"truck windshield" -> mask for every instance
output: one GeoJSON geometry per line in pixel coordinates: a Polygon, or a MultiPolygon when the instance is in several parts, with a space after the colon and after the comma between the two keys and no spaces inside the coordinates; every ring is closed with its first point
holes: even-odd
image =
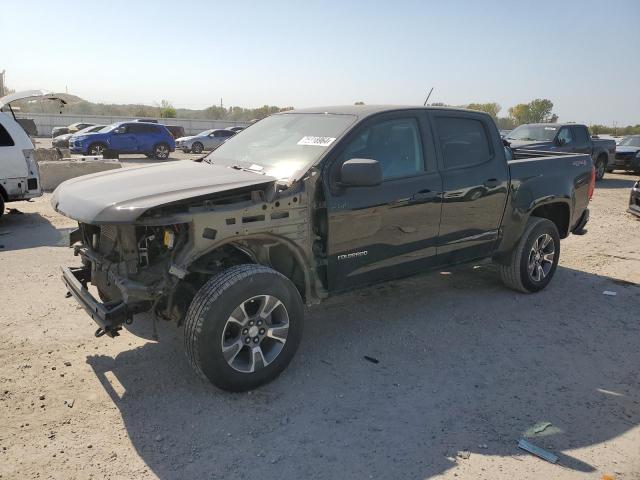
{"type": "Polygon", "coordinates": [[[534,141],[550,141],[554,138],[558,128],[553,126],[533,125],[522,125],[513,130],[506,138],[511,140],[534,141]]]}
{"type": "Polygon", "coordinates": [[[626,137],[621,140],[619,144],[621,146],[627,146],[640,147],[640,136],[638,137],[626,137]]]}
{"type": "Polygon", "coordinates": [[[204,161],[212,164],[229,166],[251,170],[273,176],[279,179],[294,179],[315,163],[321,156],[357,119],[354,115],[314,113],[284,113],[270,116],[260,121],[243,131],[241,135],[232,137],[206,157],[204,161]]]}

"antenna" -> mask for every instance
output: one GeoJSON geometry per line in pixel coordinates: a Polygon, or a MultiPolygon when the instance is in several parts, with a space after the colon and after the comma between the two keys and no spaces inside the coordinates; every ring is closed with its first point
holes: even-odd
{"type": "Polygon", "coordinates": [[[431,95],[434,88],[435,87],[431,87],[431,89],[430,89],[426,99],[423,105],[424,106],[426,106],[429,99],[431,95]]]}

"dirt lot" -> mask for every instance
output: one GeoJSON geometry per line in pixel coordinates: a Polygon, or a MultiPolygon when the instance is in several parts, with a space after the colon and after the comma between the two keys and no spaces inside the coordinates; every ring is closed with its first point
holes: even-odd
{"type": "Polygon", "coordinates": [[[66,299],[57,265],[78,263],[66,245],[66,234],[74,223],[52,212],[47,196],[34,202],[12,204],[25,214],[8,214],[0,223],[0,472],[2,479],[33,478],[226,478],[338,479],[347,478],[600,479],[605,472],[617,479],[640,479],[640,221],[625,212],[632,175],[608,175],[597,187],[588,234],[564,240],[558,274],[547,290],[535,295],[521,295],[503,288],[491,267],[464,268],[447,275],[435,273],[338,297],[308,311],[305,335],[298,356],[278,380],[252,393],[228,394],[202,382],[192,373],[183,353],[181,333],[173,324],[160,324],[160,342],[151,341],[149,317],[139,319],[117,339],[94,338],[95,325],[72,299],[66,299]],[[522,436],[560,455],[560,465],[549,464],[515,448],[522,436]],[[616,296],[603,296],[605,290],[617,292],[616,296]],[[365,355],[379,360],[378,364],[365,360],[365,355]]]}

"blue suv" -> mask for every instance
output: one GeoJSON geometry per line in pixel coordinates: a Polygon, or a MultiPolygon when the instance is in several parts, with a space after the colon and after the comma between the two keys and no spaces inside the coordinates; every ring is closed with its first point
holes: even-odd
{"type": "Polygon", "coordinates": [[[86,155],[102,155],[107,150],[119,154],[128,154],[141,153],[157,159],[168,159],[170,152],[175,151],[175,142],[173,137],[164,125],[154,123],[138,122],[120,122],[108,126],[97,132],[71,136],[69,140],[69,148],[72,153],[80,153],[86,155]]]}

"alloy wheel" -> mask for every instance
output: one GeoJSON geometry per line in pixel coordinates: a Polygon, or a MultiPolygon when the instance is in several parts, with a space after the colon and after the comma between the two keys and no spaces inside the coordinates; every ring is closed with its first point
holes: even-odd
{"type": "Polygon", "coordinates": [[[283,303],[275,296],[267,295],[259,295],[244,301],[232,312],[223,329],[221,344],[223,356],[227,362],[234,370],[244,373],[253,373],[267,366],[275,360],[282,351],[287,340],[289,325],[289,318],[287,310],[283,303]]]}
{"type": "Polygon", "coordinates": [[[530,251],[528,259],[528,273],[531,279],[536,282],[542,281],[549,273],[553,267],[555,255],[555,243],[552,237],[548,234],[543,234],[535,240],[530,251]]]}

